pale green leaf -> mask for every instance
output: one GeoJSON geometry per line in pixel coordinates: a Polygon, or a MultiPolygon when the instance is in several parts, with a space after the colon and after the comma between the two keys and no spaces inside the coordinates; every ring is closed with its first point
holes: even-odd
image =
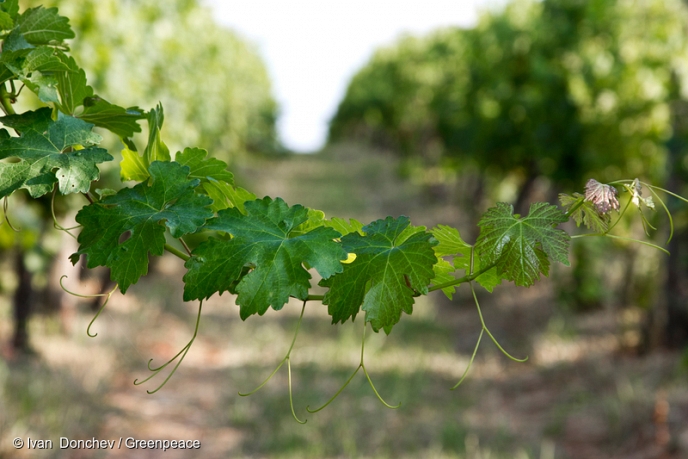
{"type": "Polygon", "coordinates": [[[579,228],[582,224],[592,231],[603,234],[607,232],[611,218],[610,213],[600,213],[597,207],[593,202],[584,200],[584,196],[578,193],[572,195],[560,194],[559,199],[562,207],[568,211],[572,206],[580,203],[579,207],[570,215],[574,220],[579,228]]]}
{"type": "Polygon", "coordinates": [[[170,151],[161,138],[161,131],[164,120],[164,114],[162,105],[158,104],[156,108],[150,110],[148,114],[148,122],[149,132],[148,143],[144,152],[145,163],[150,164],[155,161],[171,161],[170,151]]]}
{"type": "Polygon", "coordinates": [[[143,157],[138,154],[139,153],[128,148],[124,148],[121,152],[122,156],[122,160],[120,163],[120,176],[122,181],[129,181],[131,180],[141,182],[147,179],[149,176],[148,170],[143,157]]]}
{"type": "Polygon", "coordinates": [[[324,226],[326,226],[334,229],[343,235],[343,236],[354,232],[364,235],[362,229],[364,225],[359,221],[353,218],[348,220],[336,217],[330,219],[323,222],[324,226]]]}

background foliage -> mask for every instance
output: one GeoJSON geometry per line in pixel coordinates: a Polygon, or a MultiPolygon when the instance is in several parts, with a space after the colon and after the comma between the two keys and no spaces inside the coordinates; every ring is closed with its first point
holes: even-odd
{"type": "MultiPolygon", "coordinates": [[[[462,395],[445,391],[463,371],[475,337],[476,311],[460,308],[466,297],[460,290],[451,304],[430,296],[419,298],[414,317],[397,324],[389,342],[373,337],[366,345],[377,366],[369,365],[382,392],[404,403],[405,413],[382,411],[363,385],[351,385],[354,397],[336,401],[338,406],[304,428],[294,424],[284,401],[284,376],[259,397],[238,400],[236,393],[267,374],[288,342],[299,309],[288,303],[279,319],[266,307],[246,312],[267,312],[260,324],[239,322],[226,297],[209,300],[198,342],[172,387],[173,397],[148,398],[130,382],[145,373],[147,356],[165,361],[175,344],[188,337],[193,317],[184,303],[167,299],[181,294],[179,262],[175,266],[162,263],[163,274],[133,286],[127,299],[119,297],[98,342],[84,342],[85,315],[77,308],[63,310],[63,316],[33,321],[41,361],[0,360],[0,396],[7,409],[0,412],[0,456],[14,457],[15,451],[3,449],[13,435],[91,436],[95,428],[110,439],[127,431],[150,437],[192,432],[209,440],[204,454],[287,457],[363,456],[384,457],[431,455],[439,457],[624,457],[638,451],[684,452],[686,404],[684,375],[671,358],[625,358],[636,348],[638,327],[636,315],[607,310],[582,319],[555,310],[555,297],[546,285],[521,298],[509,289],[484,305],[494,333],[532,360],[519,367],[489,353],[479,361],[462,395]]],[[[341,130],[392,146],[408,160],[463,171],[478,170],[499,180],[507,174],[525,188],[533,176],[544,176],[559,185],[576,183],[575,175],[594,170],[617,177],[618,170],[605,166],[604,145],[628,147],[628,156],[620,159],[622,168],[672,178],[663,168],[680,138],[670,115],[681,100],[681,46],[677,47],[676,71],[663,76],[665,36],[663,26],[657,28],[657,41],[640,34],[642,43],[655,43],[645,54],[658,57],[655,70],[623,77],[627,66],[610,67],[603,55],[621,55],[601,37],[620,25],[604,21],[615,14],[610,2],[568,2],[521,3],[487,16],[476,30],[440,32],[441,41],[428,50],[423,39],[407,39],[409,61],[392,63],[362,87],[362,92],[389,77],[399,87],[380,85],[373,91],[377,109],[362,115],[363,123],[341,130]],[[626,101],[631,118],[617,114],[616,83],[626,80],[630,95],[641,82],[653,81],[656,72],[661,91],[626,101]],[[579,56],[584,91],[574,94],[574,79],[561,48],[579,56]],[[575,35],[557,36],[558,30],[578,21],[575,35]],[[587,55],[579,41],[602,42],[587,55]],[[641,150],[644,141],[658,147],[651,156],[641,150]],[[594,92],[586,86],[605,76],[594,92]],[[385,130],[369,129],[368,124],[389,125],[385,130]],[[428,56],[448,66],[428,65],[428,56]],[[632,119],[628,129],[615,125],[632,119]]],[[[417,221],[445,222],[452,211],[415,194],[406,200],[397,180],[383,181],[397,161],[388,157],[364,158],[371,151],[344,152],[333,150],[316,158],[287,158],[269,165],[256,158],[256,190],[274,188],[291,203],[331,200],[354,214],[379,206],[368,220],[393,212],[418,212],[417,221]],[[314,181],[326,190],[313,197],[314,181]],[[302,173],[316,168],[316,180],[302,173]],[[358,209],[352,196],[364,203],[358,209]]],[[[308,308],[308,332],[299,337],[293,372],[304,392],[296,395],[297,407],[330,396],[359,356],[345,351],[358,343],[361,327],[332,330],[322,308],[308,308]]],[[[617,20],[636,21],[636,30],[655,30],[644,23],[658,18],[673,23],[660,3],[647,3],[646,17],[616,15],[617,20]]],[[[286,223],[289,228],[305,216],[305,209],[267,200],[262,205],[283,225],[282,213],[300,214],[286,223]]],[[[515,218],[504,204],[489,216],[490,231],[507,233],[515,218]]],[[[156,84],[171,76],[145,62],[131,65],[156,84]]],[[[126,101],[116,80],[102,93],[118,103],[143,105],[141,99],[126,101]]],[[[86,235],[85,248],[109,257],[108,251],[88,246],[111,228],[105,227],[86,235]]],[[[164,182],[178,165],[155,163],[152,172],[164,182]]],[[[165,137],[174,149],[177,134],[185,144],[193,141],[165,123],[165,137]]],[[[221,249],[229,256],[244,243],[239,233],[221,249]]],[[[234,208],[220,214],[235,229],[242,216],[234,208]]],[[[527,284],[550,267],[543,263],[516,283],[527,284]]],[[[185,96],[181,92],[167,106],[167,119],[184,111],[173,108],[185,96]]],[[[554,258],[565,258],[565,245],[549,242],[554,258]]],[[[147,46],[170,37],[163,31],[138,44],[147,46]]],[[[131,39],[124,36],[102,48],[109,52],[131,39]]],[[[409,245],[429,236],[412,231],[406,234],[409,245]]],[[[360,248],[362,238],[353,233],[342,242],[360,248]]],[[[390,218],[384,225],[401,230],[406,220],[390,218]]],[[[534,239],[540,231],[524,229],[523,238],[534,239]]],[[[109,246],[117,246],[119,233],[106,238],[109,246]]],[[[61,9],[62,13],[78,19],[82,12],[61,9]]],[[[149,5],[155,20],[167,14],[149,5]]],[[[605,268],[618,267],[618,260],[604,259],[605,268]]],[[[173,17],[175,31],[188,16],[173,17]]],[[[127,287],[140,273],[125,273],[127,287]]],[[[559,220],[543,217],[544,228],[559,220]]],[[[260,214],[259,204],[243,210],[260,214]]],[[[109,197],[102,202],[113,205],[119,197],[109,197]]],[[[423,258],[433,259],[425,243],[423,258]]],[[[261,263],[268,257],[261,253],[253,262],[261,263]]],[[[87,66],[91,52],[79,59],[87,66]]],[[[163,194],[153,187],[142,193],[163,194]]],[[[542,205],[541,211],[561,212],[542,205]]]]}
{"type": "Polygon", "coordinates": [[[355,138],[387,147],[404,155],[465,170],[468,164],[498,175],[516,174],[522,186],[537,176],[545,176],[561,187],[581,186],[587,177],[594,176],[603,181],[620,175],[644,176],[656,181],[667,179],[666,141],[673,135],[670,102],[688,95],[688,42],[685,30],[688,24],[688,10],[680,0],[605,1],[547,0],[540,2],[520,0],[509,3],[505,8],[484,14],[475,29],[446,29],[426,37],[401,39],[397,44],[379,51],[352,81],[330,126],[330,141],[355,138]]]}
{"type": "Polygon", "coordinates": [[[72,0],[46,1],[22,1],[23,6],[58,6],[60,13],[68,17],[78,39],[71,42],[71,53],[86,71],[89,81],[97,93],[104,94],[126,107],[136,105],[148,109],[161,102],[165,108],[165,139],[173,151],[187,145],[201,145],[215,156],[227,162],[246,153],[267,153],[280,151],[275,128],[278,109],[272,96],[270,82],[264,65],[253,46],[234,32],[215,24],[210,12],[195,0],[175,0],[162,2],[153,0],[72,0]]]}

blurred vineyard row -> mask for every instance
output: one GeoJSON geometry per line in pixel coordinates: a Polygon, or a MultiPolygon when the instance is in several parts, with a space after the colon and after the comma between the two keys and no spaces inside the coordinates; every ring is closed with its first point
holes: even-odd
{"type": "MultiPolygon", "coordinates": [[[[75,242],[53,228],[50,199],[31,201],[17,192],[9,202],[8,216],[19,232],[3,223],[0,232],[0,458],[18,456],[8,440],[16,436],[39,438],[114,438],[134,432],[153,438],[162,435],[204,435],[204,457],[542,457],[678,458],[688,450],[688,396],[676,352],[655,352],[638,358],[634,351],[688,344],[688,214],[684,204],[668,199],[676,227],[670,257],[636,244],[592,238],[572,244],[572,269],[553,269],[552,280],[527,291],[505,287],[480,299],[492,332],[516,354],[533,356],[526,364],[513,364],[485,345],[460,393],[446,391],[460,378],[478,336],[474,307],[457,296],[451,304],[438,294],[421,298],[416,312],[389,337],[374,335],[366,345],[381,393],[405,404],[400,411],[382,411],[363,380],[351,384],[335,407],[304,427],[294,423],[285,397],[286,377],[251,399],[236,396],[271,372],[274,357],[289,345],[300,305],[257,321],[240,322],[231,298],[216,296],[205,306],[203,328],[190,356],[163,392],[152,398],[130,381],[147,374],[146,359],[165,360],[188,338],[195,315],[181,299],[181,264],[157,257],[151,263],[152,274],[124,297],[116,296],[97,325],[98,340],[90,340],[83,333],[102,299],[80,301],[62,292],[57,280],[70,268],[67,256],[76,250],[75,242]],[[16,350],[35,351],[40,358],[28,358],[3,346],[12,333],[16,350]],[[28,322],[36,310],[48,313],[28,322]]],[[[162,136],[173,153],[184,146],[205,147],[257,191],[326,210],[329,216],[371,219],[406,213],[419,225],[455,224],[467,241],[475,240],[479,215],[498,200],[511,202],[524,214],[532,200],[556,201],[557,193],[579,191],[590,176],[602,181],[639,177],[685,195],[688,191],[688,0],[517,0],[485,13],[473,29],[444,29],[425,37],[407,37],[377,52],[353,80],[330,125],[329,145],[315,156],[285,154],[274,128],[278,113],[265,67],[253,47],[231,31],[219,27],[199,0],[21,0],[22,6],[58,6],[76,32],[71,49],[96,92],[114,103],[150,109],[161,100],[166,112],[162,136]]],[[[296,407],[328,399],[358,360],[359,326],[333,329],[321,307],[308,308],[294,361],[296,407]]],[[[108,272],[80,270],[65,281],[73,291],[107,290],[108,272]]],[[[73,196],[56,202],[57,220],[66,225],[84,202],[73,196]]],[[[666,243],[669,224],[661,212],[647,214],[655,243],[666,243]]],[[[625,219],[614,229],[625,236],[645,238],[638,219],[625,219]]],[[[97,187],[121,187],[115,163],[97,187]]],[[[116,156],[120,140],[108,137],[105,144],[116,156]]],[[[64,457],[57,449],[44,457],[64,457]]]]}
{"type": "MultiPolygon", "coordinates": [[[[98,94],[121,106],[138,106],[147,111],[162,101],[165,111],[163,137],[173,154],[187,146],[204,147],[215,157],[234,165],[254,155],[282,152],[275,127],[278,111],[264,63],[252,45],[233,32],[218,25],[209,10],[195,0],[175,0],[162,2],[154,0],[22,0],[19,7],[58,7],[60,14],[68,18],[77,38],[70,41],[71,53],[86,72],[89,83],[98,94]]],[[[13,342],[16,349],[28,348],[26,329],[32,310],[58,311],[66,298],[58,283],[60,275],[55,267],[55,256],[65,259],[63,235],[53,231],[50,197],[29,201],[21,192],[9,199],[8,214],[18,233],[8,224],[0,226],[1,273],[0,292],[13,295],[15,329],[13,342]]],[[[71,218],[84,203],[80,196],[71,196],[54,202],[57,219],[71,218]]],[[[102,168],[98,188],[121,188],[117,159],[102,168]]],[[[123,146],[118,138],[108,132],[99,132],[104,138],[103,145],[115,155],[123,146]]],[[[41,104],[36,98],[31,102],[29,91],[24,91],[17,111],[30,110],[41,104]]],[[[148,134],[144,131],[133,139],[142,147],[148,134]]],[[[99,274],[107,285],[108,272],[99,274]]]]}
{"type": "MultiPolygon", "coordinates": [[[[688,168],[688,5],[681,0],[514,0],[502,8],[485,12],[474,29],[448,28],[424,37],[405,37],[392,46],[379,50],[352,80],[330,124],[329,142],[356,142],[393,152],[403,159],[402,173],[437,190],[439,196],[458,191],[464,211],[475,219],[495,200],[505,199],[514,203],[518,212],[527,213],[527,205],[534,199],[556,200],[559,192],[580,190],[591,176],[603,182],[636,177],[685,195],[688,168]],[[473,186],[453,186],[457,181],[472,182],[473,186]]],[[[605,244],[573,244],[573,283],[561,286],[562,299],[580,310],[611,302],[648,308],[662,302],[670,304],[661,319],[648,319],[664,326],[667,316],[676,329],[647,340],[685,342],[688,331],[688,310],[685,291],[687,258],[686,212],[671,198],[667,204],[675,213],[677,233],[670,246],[671,262],[621,243],[614,249],[623,254],[614,258],[605,244]],[[655,284],[664,277],[665,290],[655,284]]],[[[642,228],[625,221],[620,226],[627,236],[644,237],[642,228]]],[[[667,229],[652,234],[659,244],[667,242],[667,229]]],[[[668,228],[668,222],[652,214],[652,222],[668,228]]]]}

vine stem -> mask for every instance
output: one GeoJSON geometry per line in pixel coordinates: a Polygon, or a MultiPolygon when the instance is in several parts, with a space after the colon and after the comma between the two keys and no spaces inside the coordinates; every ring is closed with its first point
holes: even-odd
{"type": "Polygon", "coordinates": [[[474,287],[471,282],[470,285],[472,293],[477,309],[480,321],[482,325],[482,329],[486,332],[493,342],[504,355],[510,359],[517,362],[522,363],[528,360],[528,357],[521,359],[516,358],[506,351],[499,343],[487,327],[484,320],[474,287]]]}
{"type": "Polygon", "coordinates": [[[644,241],[632,238],[614,235],[610,234],[592,233],[587,233],[585,234],[571,236],[571,239],[576,239],[586,237],[607,237],[631,242],[635,242],[644,245],[657,249],[670,256],[670,252],[663,248],[657,245],[644,241]]]}
{"type": "Polygon", "coordinates": [[[70,229],[71,230],[81,227],[81,225],[73,226],[75,227],[66,228],[62,226],[58,223],[57,218],[55,213],[55,209],[54,205],[57,191],[57,186],[55,186],[53,190],[51,201],[51,212],[53,220],[53,227],[56,229],[64,232],[76,240],[78,240],[78,237],[71,233],[70,229]]]}
{"type": "Polygon", "coordinates": [[[4,222],[0,222],[0,226],[5,222],[7,222],[8,226],[15,232],[19,232],[21,231],[20,227],[19,229],[14,226],[11,222],[9,218],[8,211],[8,198],[6,195],[3,199],[3,216],[4,222]]]}
{"type": "Polygon", "coordinates": [[[496,262],[495,262],[471,274],[455,280],[435,285],[427,289],[429,293],[430,292],[472,281],[484,273],[496,266],[496,262]]]}
{"type": "Polygon", "coordinates": [[[185,261],[188,261],[191,257],[180,250],[167,243],[164,245],[164,249],[168,252],[172,254],[185,261]]]}
{"type": "Polygon", "coordinates": [[[4,83],[0,85],[0,102],[2,109],[6,115],[12,115],[16,113],[12,105],[11,96],[6,87],[4,83]]]}
{"type": "Polygon", "coordinates": [[[187,244],[182,237],[179,237],[179,240],[182,245],[189,256],[191,256],[191,250],[187,244]]]}
{"type": "Polygon", "coordinates": [[[87,328],[86,332],[89,337],[94,338],[99,334],[97,333],[91,334],[90,329],[102,312],[112,296],[118,288],[117,283],[109,293],[93,294],[80,294],[71,291],[64,286],[63,280],[69,276],[65,275],[62,275],[59,281],[60,287],[67,293],[76,297],[83,298],[89,298],[106,297],[105,301],[100,308],[89,324],[87,328]]]}
{"type": "Polygon", "coordinates": [[[151,368],[152,357],[148,363],[148,370],[154,373],[140,382],[138,379],[134,380],[134,385],[140,385],[150,380],[157,375],[172,362],[179,358],[176,364],[164,381],[155,389],[151,391],[147,390],[147,394],[152,394],[160,390],[170,379],[174,374],[188,353],[197,336],[197,334],[199,327],[201,316],[203,301],[201,300],[199,304],[193,336],[190,340],[176,355],[160,366],[156,368],[151,368]]]}
{"type": "Polygon", "coordinates": [[[396,409],[401,406],[401,402],[396,405],[391,405],[384,400],[379,393],[374,385],[370,376],[366,369],[364,359],[365,339],[367,324],[364,319],[363,324],[363,329],[361,347],[360,360],[359,364],[350,376],[335,394],[322,405],[315,409],[311,409],[309,405],[305,409],[312,414],[322,410],[333,402],[338,397],[354,378],[358,371],[362,369],[369,384],[379,401],[386,407],[390,409],[396,409]]]}
{"type": "Polygon", "coordinates": [[[283,365],[287,362],[288,376],[288,383],[290,407],[293,418],[300,424],[304,424],[308,421],[306,420],[301,421],[296,415],[293,402],[291,360],[290,356],[296,341],[300,328],[305,310],[306,300],[304,300],[300,315],[297,324],[291,344],[285,356],[279,364],[265,380],[257,387],[253,390],[245,393],[240,392],[237,394],[243,397],[252,395],[258,391],[267,384],[283,365]]]}
{"type": "Polygon", "coordinates": [[[568,211],[566,211],[564,215],[568,218],[579,208],[582,206],[585,200],[584,197],[580,197],[572,207],[570,207],[568,211]]]}

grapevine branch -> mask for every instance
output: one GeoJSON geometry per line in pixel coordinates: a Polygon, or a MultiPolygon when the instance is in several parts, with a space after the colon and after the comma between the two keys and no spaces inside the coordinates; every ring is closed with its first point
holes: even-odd
{"type": "Polygon", "coordinates": [[[688,204],[688,200],[671,191],[634,179],[603,184],[591,179],[585,186],[585,194],[560,195],[561,207],[543,202],[532,204],[526,216],[514,214],[513,206],[499,202],[481,216],[479,237],[473,245],[464,242],[457,229],[440,225],[429,230],[412,225],[409,217],[389,217],[364,224],[353,219],[326,218],[323,212],[268,197],[259,200],[252,192],[236,186],[226,164],[198,148],[187,148],[172,156],[162,137],[164,114],[161,104],[147,111],[114,105],[97,96],[83,78],[71,78],[76,73],[86,74],[67,54],[69,49],[63,39],[74,35],[68,21],[54,8],[40,10],[41,20],[22,22],[18,12],[6,10],[0,47],[15,33],[28,46],[7,56],[5,82],[0,83],[0,109],[6,114],[0,121],[17,136],[2,131],[0,168],[4,216],[9,225],[7,197],[24,188],[33,199],[52,193],[50,205],[54,227],[77,239],[80,249],[70,257],[74,263],[85,254],[89,267],[108,266],[115,288],[106,294],[82,295],[63,289],[81,298],[107,297],[85,332],[92,338],[91,327],[117,289],[123,293],[148,272],[149,257],[167,252],[184,261],[184,301],[199,301],[193,337],[174,357],[157,367],[147,366],[152,374],[134,385],[146,383],[175,362],[168,376],[149,394],[159,391],[175,373],[197,337],[204,300],[227,291],[235,295],[241,319],[264,314],[268,309],[281,310],[292,297],[304,302],[288,352],[272,373],[247,396],[263,388],[286,362],[290,407],[294,419],[301,424],[293,404],[291,357],[308,301],[321,301],[335,324],[353,320],[359,313],[364,316],[359,364],[340,389],[321,406],[307,412],[318,412],[334,401],[361,369],[374,393],[384,406],[397,409],[383,399],[373,383],[364,360],[366,327],[389,334],[405,314],[411,314],[417,297],[442,289],[450,298],[456,287],[468,283],[482,328],[468,364],[455,389],[466,379],[485,333],[508,359],[523,362],[506,352],[487,327],[476,293],[476,283],[489,291],[504,281],[528,288],[548,272],[553,261],[569,266],[568,251],[571,241],[594,236],[641,243],[669,254],[661,245],[612,233],[634,204],[647,236],[654,228],[641,209],[655,209],[654,198],[666,214],[670,228],[667,244],[674,235],[674,218],[661,196],[662,192],[688,204]],[[103,148],[94,127],[110,130],[123,141],[120,175],[123,181],[135,181],[136,185],[118,190],[98,190],[99,200],[89,193],[99,177],[101,164],[116,159],[103,148]],[[76,214],[77,225],[68,229],[58,223],[54,208],[57,195],[81,194],[88,203],[76,214]],[[33,79],[26,87],[45,103],[42,107],[17,114],[13,106],[38,61],[45,79],[33,79]],[[138,149],[133,135],[141,130],[140,122],[148,123],[146,148],[138,149]],[[590,231],[572,236],[559,227],[570,220],[590,231]],[[312,271],[318,271],[325,294],[310,294],[312,271]],[[621,208],[615,186],[631,194],[621,208]],[[198,233],[204,241],[190,246],[184,238],[198,233]],[[641,188],[647,188],[651,196],[642,198],[641,188]]]}

